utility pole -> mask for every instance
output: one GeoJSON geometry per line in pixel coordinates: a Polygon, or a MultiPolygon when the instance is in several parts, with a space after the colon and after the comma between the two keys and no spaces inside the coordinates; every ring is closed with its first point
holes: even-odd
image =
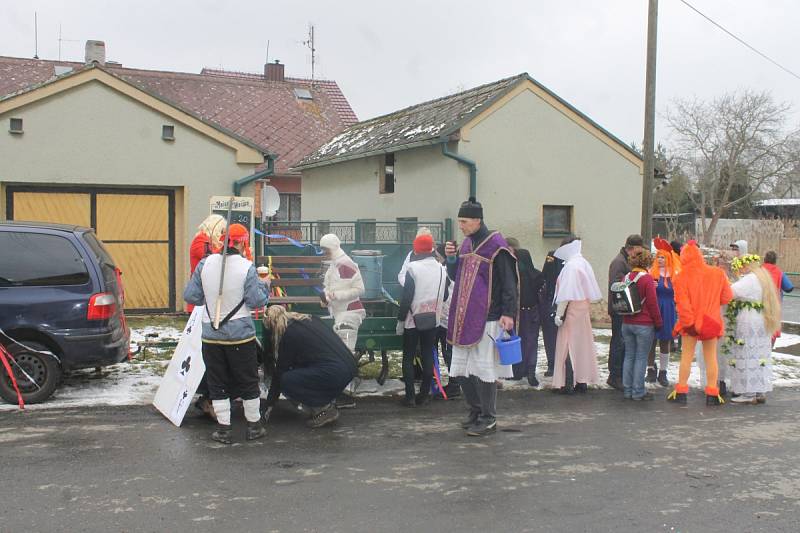
{"type": "Polygon", "coordinates": [[[646,66],[645,111],[643,149],[644,161],[642,198],[642,209],[641,232],[647,250],[649,249],[652,235],[653,196],[655,160],[655,119],[656,85],[657,31],[658,0],[649,0],[646,66]]]}

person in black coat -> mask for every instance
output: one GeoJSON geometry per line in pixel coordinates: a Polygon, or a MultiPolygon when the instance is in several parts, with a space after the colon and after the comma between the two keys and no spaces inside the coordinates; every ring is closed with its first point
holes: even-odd
{"type": "Polygon", "coordinates": [[[273,372],[266,404],[270,408],[276,404],[281,393],[287,398],[310,410],[311,417],[308,423],[309,427],[316,428],[335,422],[340,415],[333,401],[348,385],[357,374],[357,365],[352,353],[337,334],[317,317],[289,312],[280,306],[270,306],[265,314],[263,342],[267,357],[266,367],[273,372]]]}
{"type": "Polygon", "coordinates": [[[522,362],[513,365],[514,379],[520,379],[526,376],[531,387],[537,387],[539,383],[536,377],[536,368],[538,360],[538,344],[540,324],[540,293],[545,281],[542,272],[535,268],[529,251],[521,248],[518,239],[508,237],[507,242],[516,255],[520,279],[520,311],[518,329],[518,333],[522,341],[522,362]]]}
{"type": "Polygon", "coordinates": [[[547,361],[547,370],[545,374],[546,377],[550,377],[554,374],[555,350],[558,328],[554,321],[553,304],[555,297],[556,282],[565,262],[554,256],[555,250],[550,250],[546,256],[542,270],[543,285],[541,289],[539,312],[541,328],[544,342],[547,361]]]}

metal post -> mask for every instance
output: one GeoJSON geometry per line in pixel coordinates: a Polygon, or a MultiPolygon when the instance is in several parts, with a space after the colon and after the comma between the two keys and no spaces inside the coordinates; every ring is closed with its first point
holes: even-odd
{"type": "Polygon", "coordinates": [[[652,236],[653,192],[655,157],[655,114],[656,92],[657,26],[658,0],[649,0],[646,70],[645,113],[643,146],[644,156],[641,233],[647,249],[652,236]]]}

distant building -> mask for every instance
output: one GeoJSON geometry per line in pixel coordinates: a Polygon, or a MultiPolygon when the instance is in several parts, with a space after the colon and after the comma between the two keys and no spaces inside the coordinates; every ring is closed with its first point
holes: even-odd
{"type": "Polygon", "coordinates": [[[3,218],[63,222],[93,227],[109,247],[124,274],[128,309],[169,311],[182,308],[181,292],[188,275],[188,246],[200,221],[209,213],[209,196],[233,194],[258,197],[261,184],[268,182],[281,192],[281,208],[276,218],[300,218],[300,172],[290,170],[300,160],[357,119],[335,82],[284,77],[284,65],[276,62],[265,65],[264,73],[254,74],[205,69],[199,74],[131,69],[105,60],[104,48],[88,41],[86,63],[66,62],[0,57],[0,206],[3,218]]]}
{"type": "Polygon", "coordinates": [[[304,218],[308,220],[336,220],[349,213],[352,218],[411,222],[456,218],[459,204],[473,193],[483,205],[488,225],[516,238],[530,251],[539,267],[547,251],[558,247],[563,237],[574,232],[584,239],[584,255],[593,263],[600,282],[605,283],[607,267],[630,233],[637,233],[641,227],[642,161],[639,154],[527,74],[522,74],[355,124],[302,160],[297,167],[303,171],[304,218]]]}

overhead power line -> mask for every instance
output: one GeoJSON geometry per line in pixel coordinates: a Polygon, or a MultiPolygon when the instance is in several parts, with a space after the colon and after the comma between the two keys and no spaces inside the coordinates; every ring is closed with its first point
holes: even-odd
{"type": "Polygon", "coordinates": [[[740,43],[755,53],[797,79],[800,80],[800,76],[791,70],[757,49],[712,19],[685,0],[678,0],[682,3],[702,17],[740,43]]]}

